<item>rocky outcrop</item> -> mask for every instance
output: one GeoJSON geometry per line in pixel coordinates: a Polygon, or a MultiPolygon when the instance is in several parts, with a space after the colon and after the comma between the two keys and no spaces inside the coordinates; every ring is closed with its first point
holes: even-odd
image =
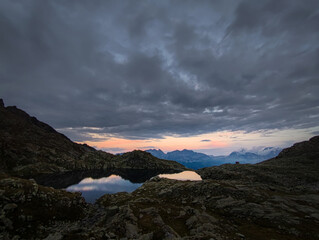
{"type": "Polygon", "coordinates": [[[121,168],[163,170],[184,170],[184,166],[173,161],[161,160],[149,154],[142,151],[136,151],[119,156],[97,150],[85,144],[78,144],[73,142],[64,135],[59,133],[48,125],[38,120],[34,117],[30,117],[27,113],[15,107],[5,107],[1,103],[0,110],[0,171],[12,175],[27,178],[43,175],[70,171],[87,170],[95,170],[121,168]]]}
{"type": "Polygon", "coordinates": [[[85,216],[89,207],[85,202],[80,193],[73,193],[46,187],[39,185],[33,180],[28,180],[12,177],[5,175],[0,175],[0,239],[34,239],[36,236],[42,239],[46,237],[52,232],[56,234],[56,227],[67,223],[69,227],[85,216]]]}
{"type": "Polygon", "coordinates": [[[3,239],[12,239],[18,235],[22,239],[40,238],[53,239],[89,239],[230,239],[258,239],[262,240],[275,239],[291,240],[304,239],[314,240],[319,238],[318,230],[319,224],[319,196],[317,192],[308,191],[304,193],[288,191],[280,187],[223,180],[185,181],[179,181],[154,177],[132,193],[107,194],[100,198],[95,205],[85,204],[79,195],[36,185],[34,181],[7,177],[0,180],[0,185],[5,190],[1,192],[2,208],[1,223],[3,239]]]}
{"type": "Polygon", "coordinates": [[[285,149],[281,151],[277,158],[283,158],[294,157],[292,158],[300,157],[317,158],[319,155],[319,136],[314,136],[316,137],[313,137],[307,141],[302,142],[294,144],[293,146],[285,149]]]}
{"type": "MultiPolygon", "coordinates": [[[[319,235],[317,230],[319,226],[318,216],[319,210],[319,196],[317,192],[309,191],[302,193],[298,191],[294,192],[280,187],[240,182],[223,180],[208,180],[192,182],[190,181],[184,182],[166,179],[154,178],[131,194],[125,194],[105,195],[97,202],[107,209],[114,209],[115,204],[119,209],[126,207],[130,209],[135,227],[139,238],[144,234],[152,235],[156,239],[261,239],[318,239],[319,235]],[[164,235],[165,231],[169,232],[169,236],[164,235]]],[[[120,212],[114,211],[112,215],[114,219],[123,219],[120,212]]],[[[113,233],[120,237],[125,237],[125,231],[121,231],[113,233]]],[[[115,229],[115,222],[110,229],[115,229]]]]}

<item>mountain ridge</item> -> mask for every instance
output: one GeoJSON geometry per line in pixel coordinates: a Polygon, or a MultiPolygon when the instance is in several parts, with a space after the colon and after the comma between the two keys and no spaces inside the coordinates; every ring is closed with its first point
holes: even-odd
{"type": "Polygon", "coordinates": [[[26,112],[14,106],[5,107],[2,99],[0,105],[0,171],[17,176],[29,178],[38,175],[79,170],[97,170],[114,168],[151,169],[174,170],[180,171],[186,169],[184,166],[173,161],[159,159],[146,152],[136,150],[123,156],[118,156],[95,149],[85,144],[74,143],[64,135],[58,132],[49,125],[38,120],[34,117],[29,116],[26,112]],[[132,164],[131,162],[134,158],[140,164],[132,164]]]}
{"type": "Polygon", "coordinates": [[[200,168],[213,166],[217,166],[222,164],[239,162],[242,163],[255,163],[263,161],[277,156],[282,149],[277,147],[263,147],[257,152],[253,152],[246,150],[235,151],[226,156],[214,156],[196,152],[192,150],[186,150],[188,149],[180,150],[176,150],[169,152],[165,153],[160,149],[149,149],[144,151],[151,153],[154,156],[162,159],[173,160],[178,162],[189,168],[195,169],[196,170],[200,168]]]}

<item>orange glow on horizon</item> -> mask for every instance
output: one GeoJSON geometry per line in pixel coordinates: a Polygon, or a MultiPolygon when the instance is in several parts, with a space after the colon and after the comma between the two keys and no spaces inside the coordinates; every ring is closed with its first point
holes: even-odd
{"type": "Polygon", "coordinates": [[[212,136],[206,136],[209,134],[204,134],[206,135],[201,135],[189,137],[180,137],[168,136],[162,139],[156,139],[134,140],[126,139],[122,138],[112,137],[106,140],[96,142],[90,141],[82,142],[92,146],[93,146],[99,149],[112,149],[116,148],[121,149],[125,152],[134,150],[138,149],[140,150],[144,150],[153,148],[160,149],[164,151],[168,151],[188,149],[202,149],[221,148],[229,146],[226,140],[211,140],[212,136]],[[201,141],[205,139],[210,141],[201,141]]]}
{"type": "Polygon", "coordinates": [[[173,135],[165,136],[160,139],[155,138],[134,140],[117,137],[112,135],[92,133],[88,132],[87,135],[98,140],[94,141],[77,142],[80,143],[85,143],[98,149],[113,153],[128,152],[134,150],[160,149],[166,152],[170,151],[187,149],[214,155],[222,155],[229,154],[233,151],[239,150],[243,148],[250,149],[255,146],[274,147],[288,147],[294,142],[303,141],[308,139],[313,136],[313,132],[319,131],[319,127],[304,129],[288,129],[260,130],[251,132],[239,131],[224,131],[214,132],[192,136],[183,136],[173,135]]]}

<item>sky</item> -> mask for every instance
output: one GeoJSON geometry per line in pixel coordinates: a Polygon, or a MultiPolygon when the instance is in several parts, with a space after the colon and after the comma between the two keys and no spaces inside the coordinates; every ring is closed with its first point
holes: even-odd
{"type": "Polygon", "coordinates": [[[132,1],[86,1],[0,0],[0,96],[7,105],[15,105],[61,132],[74,141],[84,143],[114,153],[137,149],[160,148],[165,151],[188,149],[215,155],[226,154],[240,148],[252,148],[258,146],[276,146],[285,147],[319,134],[319,0],[269,0],[251,1],[239,0],[191,1],[187,0],[161,1],[150,0],[132,1]]]}

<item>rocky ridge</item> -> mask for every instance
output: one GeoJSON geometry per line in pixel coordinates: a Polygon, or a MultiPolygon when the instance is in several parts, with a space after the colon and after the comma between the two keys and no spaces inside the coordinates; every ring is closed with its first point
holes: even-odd
{"type": "Polygon", "coordinates": [[[99,151],[85,144],[78,144],[73,142],[62,134],[56,131],[48,125],[38,120],[34,117],[30,117],[27,113],[15,107],[5,107],[1,99],[0,110],[0,172],[7,173],[11,175],[27,178],[43,175],[71,171],[90,170],[113,169],[137,169],[166,170],[173,170],[180,171],[186,168],[182,165],[173,161],[157,159],[150,154],[142,151],[134,151],[121,156],[99,151]],[[139,164],[135,164],[137,160],[139,164]]]}

